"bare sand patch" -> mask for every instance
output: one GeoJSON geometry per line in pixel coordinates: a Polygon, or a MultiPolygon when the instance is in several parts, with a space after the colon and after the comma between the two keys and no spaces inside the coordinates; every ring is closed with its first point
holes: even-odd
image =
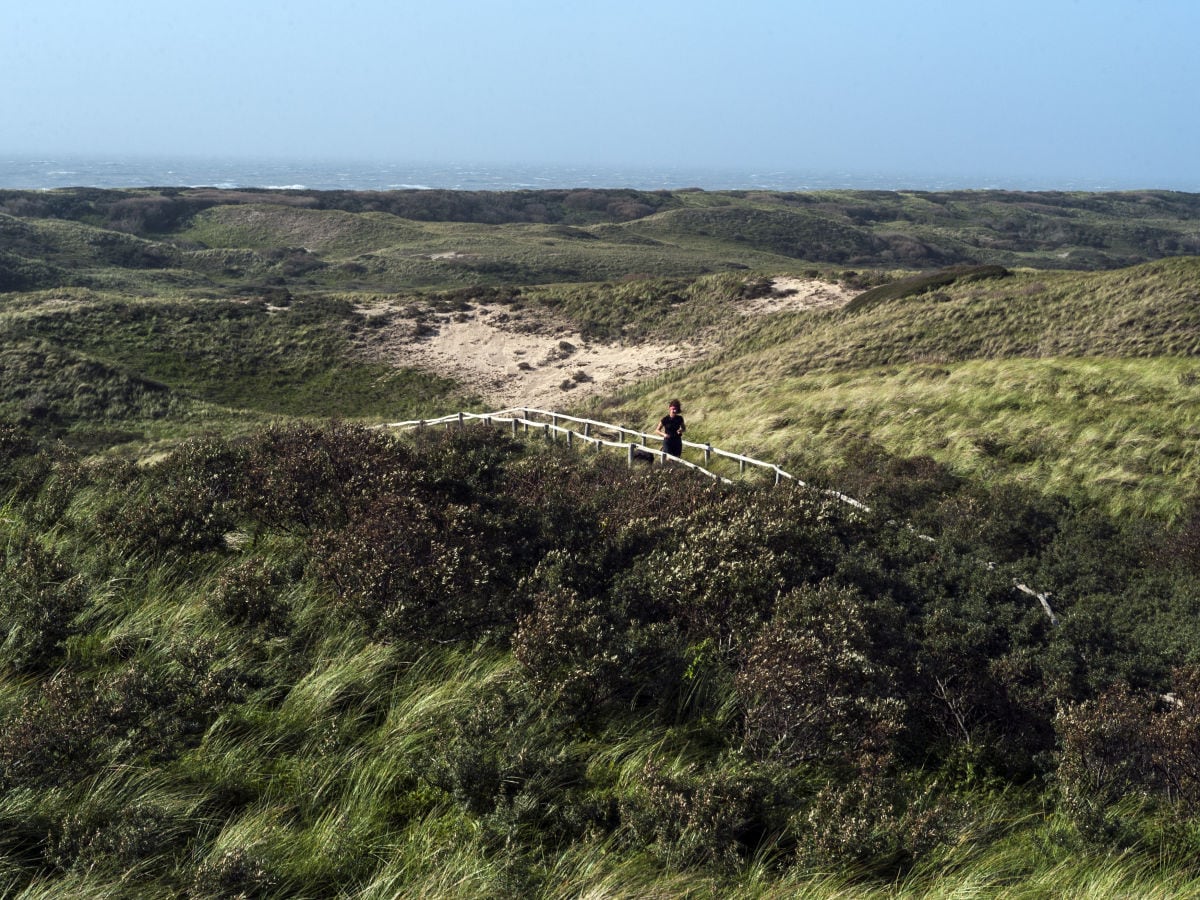
{"type": "Polygon", "coordinates": [[[818,280],[786,276],[772,278],[773,293],[768,296],[743,302],[739,307],[745,315],[762,315],[785,311],[840,308],[850,302],[860,291],[818,280]]]}
{"type": "MultiPolygon", "coordinates": [[[[580,332],[545,312],[478,303],[463,311],[415,318],[396,308],[379,307],[361,310],[368,315],[389,314],[388,324],[368,331],[372,336],[364,349],[371,355],[393,365],[419,368],[459,380],[495,409],[517,406],[557,408],[591,394],[608,393],[624,385],[700,359],[714,348],[686,342],[621,344],[585,340],[580,332]]],[[[739,307],[747,315],[774,313],[787,310],[834,308],[848,302],[856,293],[815,279],[776,278],[773,296],[745,302],[739,307]]]]}

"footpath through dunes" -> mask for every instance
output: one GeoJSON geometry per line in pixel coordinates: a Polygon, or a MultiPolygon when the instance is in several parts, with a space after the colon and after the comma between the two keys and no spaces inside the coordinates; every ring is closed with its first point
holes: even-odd
{"type": "MultiPolygon", "coordinates": [[[[626,342],[586,339],[575,325],[547,310],[531,307],[516,309],[493,303],[471,302],[466,310],[427,317],[405,307],[375,306],[361,310],[368,316],[387,316],[386,326],[368,329],[364,352],[392,365],[423,369],[458,380],[488,405],[498,407],[524,405],[546,408],[577,402],[581,397],[612,392],[628,384],[704,358],[717,349],[695,335],[680,335],[678,342],[626,342]]],[[[773,290],[766,296],[740,301],[737,310],[748,317],[809,309],[830,309],[843,307],[860,291],[814,279],[780,276],[771,280],[773,290]]]]}

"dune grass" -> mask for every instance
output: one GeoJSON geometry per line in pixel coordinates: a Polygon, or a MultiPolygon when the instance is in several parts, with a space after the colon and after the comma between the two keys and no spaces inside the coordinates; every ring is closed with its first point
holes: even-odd
{"type": "Polygon", "coordinates": [[[782,314],[752,325],[710,361],[656,379],[626,393],[620,402],[601,404],[606,411],[648,428],[669,395],[686,398],[690,438],[787,464],[802,478],[829,472],[855,447],[869,442],[898,457],[929,456],[966,477],[984,482],[1011,481],[1096,502],[1115,513],[1170,519],[1179,515],[1193,496],[1200,467],[1194,449],[1200,428],[1196,407],[1200,377],[1199,260],[1168,260],[1132,270],[1091,275],[1034,273],[947,288],[942,293],[892,300],[859,312],[782,314]]]}

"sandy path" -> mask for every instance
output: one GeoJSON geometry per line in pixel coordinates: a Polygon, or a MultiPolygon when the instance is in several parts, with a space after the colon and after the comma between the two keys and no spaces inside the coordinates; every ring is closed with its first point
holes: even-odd
{"type": "MultiPolygon", "coordinates": [[[[418,329],[418,319],[402,317],[396,309],[376,308],[361,310],[368,315],[390,313],[388,325],[368,332],[374,335],[366,351],[394,365],[421,368],[461,380],[495,409],[518,405],[554,409],[579,400],[582,395],[611,392],[623,385],[704,357],[704,348],[686,343],[625,345],[584,340],[580,333],[542,313],[481,304],[464,311],[425,318],[418,329]]],[[[846,304],[856,293],[821,281],[782,277],[775,279],[773,295],[744,303],[741,310],[747,314],[770,314],[786,310],[831,308],[846,304]]]]}

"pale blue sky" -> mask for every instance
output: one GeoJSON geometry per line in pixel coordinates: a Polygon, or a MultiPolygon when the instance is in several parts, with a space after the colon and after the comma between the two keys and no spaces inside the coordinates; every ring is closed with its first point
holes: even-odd
{"type": "Polygon", "coordinates": [[[9,5],[0,22],[0,153],[198,155],[428,162],[628,165],[829,171],[1047,180],[1200,190],[1200,2],[1196,0],[845,0],[608,0],[583,4],[562,0],[336,0],[211,0],[179,4],[157,0],[39,0],[9,5]]]}

